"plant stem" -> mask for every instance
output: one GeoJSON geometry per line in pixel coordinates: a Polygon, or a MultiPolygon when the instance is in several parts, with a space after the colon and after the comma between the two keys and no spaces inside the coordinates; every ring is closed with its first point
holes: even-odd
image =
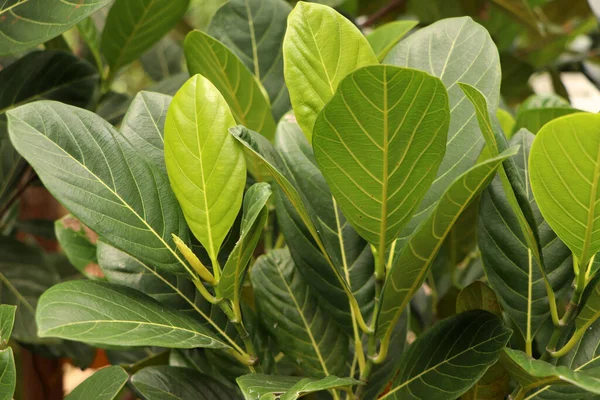
{"type": "Polygon", "coordinates": [[[258,360],[254,346],[252,341],[250,335],[244,326],[242,321],[237,319],[233,311],[229,305],[226,301],[220,301],[218,304],[222,310],[233,324],[238,332],[238,333],[244,344],[248,357],[246,366],[247,365],[251,367],[257,364],[258,360]]]}

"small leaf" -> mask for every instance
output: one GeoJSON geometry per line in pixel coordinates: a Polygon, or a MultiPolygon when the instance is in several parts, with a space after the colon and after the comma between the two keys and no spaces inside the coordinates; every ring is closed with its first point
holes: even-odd
{"type": "Polygon", "coordinates": [[[215,86],[207,79],[199,75],[195,75],[187,81],[175,96],[168,111],[165,127],[165,160],[172,188],[182,208],[185,217],[192,232],[207,251],[213,263],[217,260],[217,256],[221,246],[236,218],[242,202],[242,197],[246,179],[246,167],[241,148],[227,130],[236,124],[226,102],[215,86]]]}
{"type": "Polygon", "coordinates": [[[40,337],[53,337],[105,345],[134,346],[156,346],[174,348],[191,348],[198,347],[221,348],[228,347],[210,331],[197,321],[165,307],[147,295],[122,286],[95,281],[69,281],[53,286],[42,295],[36,315],[40,337]]]}
{"type": "Polygon", "coordinates": [[[96,253],[96,248],[95,241],[89,236],[94,234],[86,230],[84,226],[75,218],[71,215],[68,215],[56,221],[54,226],[56,237],[63,251],[72,265],[84,275],[93,279],[94,275],[90,273],[90,268],[97,264],[96,253]]]}
{"type": "Polygon", "coordinates": [[[268,101],[263,95],[260,82],[236,56],[236,55],[223,44],[204,33],[199,31],[193,31],[188,34],[185,41],[185,52],[189,70],[191,74],[200,74],[210,80],[225,98],[237,123],[241,124],[252,130],[260,133],[270,140],[274,138],[275,128],[275,122],[271,114],[271,108],[268,101]]]}
{"type": "Polygon", "coordinates": [[[420,336],[403,354],[399,373],[392,386],[391,390],[379,399],[399,399],[410,398],[414,392],[422,398],[433,400],[442,399],[455,399],[465,392],[483,376],[487,369],[497,361],[503,348],[513,332],[506,327],[500,318],[486,311],[476,310],[466,312],[444,320],[440,322],[420,336]]]}
{"type": "Polygon", "coordinates": [[[502,312],[494,291],[487,285],[480,281],[476,281],[471,284],[460,291],[457,298],[456,305],[456,312],[460,313],[471,310],[484,310],[492,313],[502,318],[502,312]]]}
{"type": "Polygon", "coordinates": [[[387,23],[377,27],[374,31],[367,35],[367,39],[379,61],[382,61],[391,49],[407,34],[416,26],[418,25],[418,21],[404,20],[387,23]]]}
{"type": "Polygon", "coordinates": [[[564,366],[555,366],[544,361],[533,359],[521,351],[505,348],[501,356],[501,361],[503,365],[508,371],[511,376],[526,390],[534,389],[542,385],[546,385],[554,383],[567,383],[586,390],[591,393],[600,394],[600,378],[587,373],[574,371],[564,366]]]}
{"type": "Polygon", "coordinates": [[[239,399],[239,393],[208,376],[199,373],[191,369],[167,366],[156,366],[142,369],[133,375],[131,379],[131,383],[136,390],[147,400],[164,400],[166,397],[171,400],[235,400],[239,399]]]}
{"type": "Polygon", "coordinates": [[[267,202],[271,195],[271,189],[269,184],[265,183],[257,183],[249,188],[245,195],[243,203],[243,213],[241,225],[240,237],[229,257],[224,267],[222,275],[218,285],[220,295],[233,301],[235,305],[239,306],[239,298],[241,287],[246,270],[254,252],[266,223],[268,214],[267,202]]]}
{"type": "Polygon", "coordinates": [[[12,400],[13,398],[16,386],[17,376],[14,357],[12,348],[8,347],[0,351],[0,400],[12,400]]]}
{"type": "Polygon", "coordinates": [[[189,0],[143,0],[139,1],[117,0],[111,7],[107,17],[101,40],[101,49],[107,61],[113,76],[119,68],[128,64],[138,58],[164,35],[172,29],[185,13],[189,4],[189,0]]]}
{"type": "Polygon", "coordinates": [[[79,220],[110,243],[155,266],[177,272],[185,272],[185,266],[175,252],[171,234],[176,233],[179,237],[187,239],[187,228],[175,198],[159,168],[148,164],[120,133],[94,113],[55,102],[43,101],[22,106],[9,112],[9,130],[14,146],[34,168],[47,189],[79,220]]]}
{"type": "Polygon", "coordinates": [[[251,278],[255,293],[259,314],[267,329],[276,339],[285,354],[298,362],[303,370],[310,376],[320,377],[332,374],[344,374],[348,345],[348,337],[341,332],[335,323],[321,309],[316,298],[296,269],[288,250],[276,250],[258,258],[251,271],[251,278]]]}
{"type": "Polygon", "coordinates": [[[378,64],[378,60],[366,39],[354,24],[341,15],[332,8],[314,3],[299,2],[288,17],[288,25],[283,45],[284,73],[294,111],[299,124],[310,142],[312,138],[313,126],[318,115],[333,96],[339,84],[346,75],[360,67],[378,64]]]}
{"type": "Polygon", "coordinates": [[[445,156],[438,170],[438,175],[421,203],[417,214],[401,235],[402,238],[410,235],[421,221],[426,218],[445,191],[458,177],[476,163],[482,148],[484,141],[477,123],[473,106],[465,99],[465,95],[458,86],[457,82],[466,82],[473,85],[482,92],[493,110],[497,108],[499,100],[501,75],[499,56],[495,45],[487,30],[468,17],[444,19],[419,30],[395,46],[385,58],[384,63],[402,67],[417,68],[440,78],[447,88],[451,113],[445,156]]]}
{"type": "Polygon", "coordinates": [[[389,66],[372,66],[357,70],[342,80],[335,94],[319,115],[314,126],[314,139],[315,157],[343,213],[358,233],[385,255],[386,246],[395,240],[416,209],[434,179],[444,154],[449,120],[448,100],[445,88],[440,80],[420,71],[389,66]]]}
{"type": "Polygon", "coordinates": [[[335,376],[328,376],[321,379],[296,377],[288,376],[278,376],[259,374],[250,374],[239,377],[236,380],[242,392],[245,400],[276,399],[285,400],[295,400],[304,395],[321,391],[356,385],[362,383],[352,378],[339,378],[335,376]]]}
{"type": "Polygon", "coordinates": [[[382,300],[378,321],[377,336],[388,339],[392,331],[391,327],[406,307],[410,300],[421,286],[434,259],[454,223],[471,202],[489,183],[493,178],[497,169],[506,158],[513,156],[517,150],[513,148],[508,150],[497,157],[489,159],[473,167],[462,175],[449,187],[432,212],[409,239],[395,259],[383,289],[382,300]]]}
{"type": "Polygon", "coordinates": [[[69,395],[65,397],[65,400],[87,400],[93,398],[96,400],[112,400],[116,398],[127,382],[129,377],[123,368],[119,366],[110,366],[99,370],[92,375],[77,386],[73,390],[69,395]]]}
{"type": "Polygon", "coordinates": [[[97,10],[109,4],[112,0],[81,0],[77,2],[37,0],[24,1],[20,0],[7,0],[0,5],[0,18],[3,22],[0,26],[0,36],[6,39],[0,43],[0,56],[15,53],[23,52],[65,32],[97,10]]]}
{"type": "Polygon", "coordinates": [[[2,304],[0,307],[0,342],[2,346],[6,346],[11,336],[14,324],[17,306],[13,305],[2,304]]]}
{"type": "Polygon", "coordinates": [[[164,127],[168,109],[172,101],[172,97],[167,95],[151,92],[141,91],[135,97],[131,103],[123,120],[121,126],[121,130],[124,136],[135,149],[153,165],[160,168],[166,175],[164,149],[164,127]]]}
{"type": "Polygon", "coordinates": [[[558,118],[545,125],[538,133],[532,145],[529,158],[531,186],[535,199],[544,218],[562,241],[570,248],[583,274],[592,257],[600,250],[600,208],[596,207],[600,199],[600,129],[600,116],[595,114],[577,113],[558,118]]]}
{"type": "Polygon", "coordinates": [[[208,29],[208,34],[217,39],[228,47],[246,66],[264,86],[270,100],[273,116],[276,121],[290,108],[290,101],[284,77],[284,64],[282,54],[282,48],[286,27],[286,23],[291,7],[284,0],[229,0],[215,14],[208,29]]]}

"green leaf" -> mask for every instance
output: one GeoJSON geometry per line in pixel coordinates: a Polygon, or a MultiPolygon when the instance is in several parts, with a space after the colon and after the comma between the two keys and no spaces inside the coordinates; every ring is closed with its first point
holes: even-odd
{"type": "MultiPolygon", "coordinates": [[[[320,216],[316,222],[327,252],[344,278],[355,297],[362,314],[367,320],[373,307],[374,295],[373,259],[370,246],[352,227],[334,202],[329,188],[315,160],[312,148],[292,115],[287,115],[279,122],[275,146],[280,155],[283,166],[298,189],[303,201],[312,210],[310,214],[320,216]]],[[[352,318],[347,296],[335,273],[330,266],[296,211],[281,189],[276,189],[276,205],[278,222],[296,265],[307,282],[321,297],[323,307],[347,333],[352,333],[352,318]]]]}
{"type": "Polygon", "coordinates": [[[128,381],[129,376],[121,366],[110,366],[99,370],[81,383],[64,399],[67,400],[87,400],[93,398],[96,400],[111,400],[115,399],[128,381]]]}
{"type": "Polygon", "coordinates": [[[479,281],[476,281],[471,284],[460,291],[457,298],[456,305],[456,312],[460,313],[471,310],[484,310],[492,313],[502,318],[502,312],[496,296],[493,290],[483,282],[479,281]]]}
{"type": "Polygon", "coordinates": [[[79,34],[83,40],[86,44],[96,64],[98,71],[103,72],[104,66],[100,51],[100,36],[94,18],[91,16],[84,19],[77,24],[77,30],[79,34]]]}
{"type": "MultiPolygon", "coordinates": [[[[504,309],[517,325],[526,341],[531,341],[542,324],[550,314],[549,303],[542,274],[524,235],[500,180],[496,178],[482,196],[478,226],[478,241],[484,265],[485,272],[491,286],[495,290],[504,309]]],[[[536,228],[539,233],[539,242],[544,260],[544,271],[554,291],[558,291],[571,285],[573,277],[571,252],[557,237],[539,212],[537,205],[528,184],[526,190],[527,199],[534,214],[536,228]]],[[[514,135],[508,144],[520,146],[518,155],[514,158],[519,176],[526,184],[529,174],[528,158],[535,135],[525,130],[521,130],[514,135]]]]}
{"type": "Polygon", "coordinates": [[[0,43],[0,56],[15,53],[23,52],[59,35],[78,23],[97,10],[109,4],[112,0],[81,0],[77,2],[37,0],[5,0],[0,6],[0,35],[3,39],[0,43]]]}
{"type": "Polygon", "coordinates": [[[360,67],[378,64],[378,60],[366,39],[354,24],[330,7],[312,3],[299,2],[289,16],[287,30],[283,44],[283,58],[285,65],[285,80],[290,92],[291,103],[299,124],[310,142],[313,134],[313,126],[318,115],[333,96],[339,83],[350,73],[360,67]]]}
{"type": "Polygon", "coordinates": [[[263,85],[268,95],[272,109],[274,119],[278,120],[290,107],[290,101],[284,77],[284,65],[282,55],[282,48],[286,27],[286,21],[291,8],[284,0],[230,0],[215,14],[208,29],[208,33],[227,46],[238,57],[263,85]]]}
{"type": "Polygon", "coordinates": [[[519,111],[513,131],[515,131],[521,128],[525,128],[534,134],[537,134],[542,127],[547,123],[559,117],[573,113],[580,112],[580,110],[568,107],[559,107],[555,108],[533,108],[519,111]]]}
{"type": "Polygon", "coordinates": [[[493,2],[500,6],[503,9],[514,16],[518,20],[522,23],[536,30],[539,30],[541,22],[539,23],[535,13],[534,13],[532,4],[537,5],[545,1],[533,0],[493,0],[493,2]]]}
{"type": "Polygon", "coordinates": [[[125,137],[133,147],[153,165],[158,167],[166,174],[164,150],[164,127],[168,109],[172,101],[172,97],[167,95],[151,92],[141,91],[134,98],[129,107],[121,125],[121,131],[125,137]]]}
{"type": "Polygon", "coordinates": [[[378,319],[377,334],[379,338],[385,336],[384,342],[388,340],[392,331],[391,327],[406,307],[413,296],[421,286],[436,255],[453,225],[460,215],[490,182],[493,178],[497,169],[505,159],[516,154],[516,149],[512,148],[497,157],[491,158],[480,163],[461,175],[446,191],[437,204],[434,210],[409,239],[395,258],[383,289],[381,306],[378,319]]]}
{"type": "Polygon", "coordinates": [[[382,61],[391,49],[407,34],[416,26],[418,25],[418,21],[404,20],[390,22],[376,28],[374,31],[367,35],[367,39],[379,61],[382,61]]]}
{"type": "Polygon", "coordinates": [[[236,380],[242,392],[245,400],[275,399],[286,400],[295,400],[307,394],[354,385],[362,383],[352,378],[341,378],[334,376],[328,376],[321,379],[296,377],[288,376],[278,376],[259,374],[250,374],[239,377],[236,380]]]}
{"type": "Polygon", "coordinates": [[[261,235],[267,221],[268,211],[267,202],[271,195],[271,189],[269,183],[257,183],[249,188],[244,196],[243,207],[243,213],[239,239],[225,264],[221,278],[218,284],[218,288],[220,295],[233,301],[235,305],[239,306],[239,296],[245,273],[261,235]]]}
{"type": "Polygon", "coordinates": [[[59,51],[34,51],[8,66],[0,72],[0,114],[13,108],[31,101],[44,99],[60,101],[80,107],[85,107],[89,106],[97,91],[99,79],[98,71],[90,64],[68,53],[59,51]]]}
{"type": "Polygon", "coordinates": [[[162,305],[147,295],[122,286],[96,281],[69,281],[54,286],[45,292],[40,299],[36,319],[41,337],[53,337],[105,345],[134,346],[156,346],[174,348],[192,348],[197,347],[220,348],[228,347],[204,326],[195,320],[162,305]]]}
{"type": "Polygon", "coordinates": [[[510,377],[499,361],[496,364],[492,365],[473,387],[467,392],[461,396],[461,400],[505,400],[506,394],[510,392],[511,388],[510,383],[510,377]]]}
{"type": "Polygon", "coordinates": [[[574,371],[565,366],[556,366],[540,360],[536,360],[528,356],[521,351],[505,348],[501,356],[501,361],[503,365],[508,371],[511,376],[527,391],[543,385],[562,383],[570,384],[583,389],[591,393],[600,394],[600,378],[587,373],[574,371]]]}
{"type": "MultiPolygon", "coordinates": [[[[600,322],[596,322],[587,330],[582,338],[580,343],[564,356],[558,360],[558,364],[576,372],[581,371],[587,371],[597,377],[595,372],[600,365],[600,346],[597,345],[600,341],[600,322]]],[[[555,384],[538,388],[526,398],[530,399],[561,400],[574,400],[595,399],[598,397],[585,390],[573,385],[555,384]]]]}
{"type": "Polygon", "coordinates": [[[332,192],[344,214],[358,233],[385,255],[386,246],[395,240],[416,209],[434,179],[444,154],[449,122],[448,98],[444,86],[440,80],[420,71],[389,66],[372,66],[359,69],[342,80],[335,94],[317,118],[314,127],[314,139],[315,157],[332,192]]]}
{"type": "Polygon", "coordinates": [[[191,369],[168,366],[156,366],[145,368],[132,375],[131,382],[134,388],[147,400],[164,400],[167,398],[170,400],[234,400],[239,399],[239,393],[235,390],[228,387],[208,376],[199,373],[191,369]]]}
{"type": "Polygon", "coordinates": [[[496,118],[497,118],[502,130],[505,134],[507,139],[510,139],[512,136],[516,122],[513,116],[509,112],[499,108],[496,112],[496,118]]]}
{"type": "Polygon", "coordinates": [[[139,1],[117,0],[110,8],[103,31],[101,42],[101,50],[110,68],[111,77],[115,75],[118,69],[130,63],[138,58],[155,43],[173,28],[185,13],[189,4],[189,0],[143,0],[139,1]]]}
{"type": "Polygon", "coordinates": [[[56,102],[43,101],[22,106],[9,112],[9,129],[13,145],[33,167],[48,190],[79,220],[114,246],[126,250],[132,255],[157,267],[183,273],[185,265],[175,252],[171,235],[175,232],[182,240],[187,240],[187,228],[175,198],[160,170],[146,162],[124,137],[105,121],[93,113],[56,102]]]}
{"type": "Polygon", "coordinates": [[[29,246],[9,237],[1,237],[0,242],[0,253],[2,257],[0,264],[0,303],[17,306],[14,327],[12,334],[13,338],[25,343],[36,343],[40,341],[37,332],[37,327],[34,319],[39,297],[48,288],[58,282],[59,276],[49,263],[40,249],[29,246]]]}
{"type": "Polygon", "coordinates": [[[6,346],[11,336],[14,324],[17,306],[13,305],[2,304],[0,307],[0,342],[2,346],[6,346]]]}
{"type": "Polygon", "coordinates": [[[465,99],[465,95],[458,86],[457,82],[466,82],[473,85],[482,92],[494,111],[498,107],[501,78],[499,56],[495,45],[486,29],[467,17],[446,19],[434,23],[403,40],[393,48],[385,59],[384,63],[405,67],[420,69],[440,78],[448,90],[449,103],[451,114],[446,153],[438,170],[438,174],[431,188],[420,205],[418,212],[400,237],[405,237],[411,234],[419,223],[426,218],[445,191],[459,176],[475,164],[481,151],[484,141],[477,123],[473,106],[465,99]]]}
{"type": "Polygon", "coordinates": [[[204,33],[199,31],[193,31],[187,35],[185,42],[185,52],[189,70],[191,74],[201,74],[212,82],[226,100],[237,123],[241,124],[252,130],[260,133],[271,141],[275,135],[275,122],[271,114],[271,108],[268,101],[263,94],[260,82],[237,57],[234,53],[223,44],[204,33]]]}
{"type": "Polygon", "coordinates": [[[542,215],[561,240],[569,247],[582,271],[586,269],[590,260],[600,249],[600,210],[597,206],[600,196],[600,129],[600,115],[583,113],[577,113],[558,118],[545,125],[538,133],[532,145],[529,159],[531,187],[542,215]]]}
{"type": "Polygon", "coordinates": [[[250,274],[261,319],[268,330],[276,339],[284,353],[298,362],[308,376],[320,377],[332,374],[343,374],[345,370],[348,345],[348,338],[324,312],[318,304],[318,300],[296,269],[288,250],[275,250],[259,258],[254,265],[250,274]]]}
{"type": "Polygon", "coordinates": [[[86,231],[84,226],[75,218],[71,214],[57,220],[54,225],[56,237],[63,251],[72,265],[84,275],[93,278],[88,268],[97,263],[96,252],[96,245],[90,236],[90,232],[86,231]]]}
{"type": "Polygon", "coordinates": [[[379,399],[399,399],[410,398],[417,394],[421,397],[433,400],[440,399],[455,399],[465,392],[483,376],[487,369],[497,361],[503,348],[513,332],[506,327],[500,318],[486,311],[476,310],[466,312],[444,320],[440,322],[420,336],[404,353],[402,357],[401,368],[389,392],[379,399]]]}
{"type": "Polygon", "coordinates": [[[172,188],[183,210],[184,215],[192,232],[207,251],[211,260],[215,263],[220,248],[236,218],[242,202],[242,197],[246,179],[246,167],[242,150],[227,130],[236,124],[225,100],[216,87],[207,79],[199,75],[195,75],[187,81],[175,96],[168,112],[165,125],[165,160],[172,188]]]}
{"type": "Polygon", "coordinates": [[[9,207],[20,179],[25,168],[26,163],[14,148],[10,141],[6,118],[4,114],[0,114],[0,202],[0,206],[2,210],[9,207]]]}
{"type": "Polygon", "coordinates": [[[180,44],[166,35],[140,57],[141,64],[145,72],[156,82],[160,82],[171,77],[175,76],[183,71],[184,50],[180,44]]]}
{"type": "Polygon", "coordinates": [[[12,400],[14,395],[17,380],[17,376],[13,352],[12,348],[8,347],[0,351],[0,400],[12,400]]]}

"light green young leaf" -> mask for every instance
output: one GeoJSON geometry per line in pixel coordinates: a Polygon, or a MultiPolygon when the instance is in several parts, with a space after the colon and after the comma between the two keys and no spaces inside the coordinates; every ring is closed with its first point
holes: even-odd
{"type": "Polygon", "coordinates": [[[388,400],[412,398],[414,393],[429,400],[440,400],[455,399],[465,392],[483,376],[487,369],[497,361],[503,348],[510,338],[512,331],[506,327],[500,318],[486,311],[474,310],[453,316],[440,322],[420,336],[403,354],[400,370],[389,392],[379,398],[388,400]]]}
{"type": "Polygon", "coordinates": [[[262,91],[261,84],[257,79],[237,57],[234,53],[219,41],[200,31],[193,31],[187,35],[185,42],[185,52],[188,68],[191,74],[201,74],[212,82],[226,100],[236,121],[252,130],[260,133],[270,140],[274,139],[275,129],[275,122],[271,114],[271,108],[262,91]]]}
{"type": "Polygon", "coordinates": [[[120,366],[110,366],[99,370],[92,375],[77,386],[69,395],[65,397],[65,400],[87,400],[91,399],[100,400],[112,400],[116,398],[129,379],[127,372],[120,366]]]}
{"type": "Polygon", "coordinates": [[[172,348],[192,348],[196,347],[219,348],[229,347],[219,339],[205,326],[193,319],[166,307],[145,294],[122,286],[96,281],[82,281],[63,282],[52,287],[41,296],[36,314],[40,337],[54,337],[97,344],[127,346],[156,346],[172,348]]]}
{"type": "Polygon", "coordinates": [[[14,324],[17,307],[16,305],[12,305],[2,304],[0,307],[0,343],[2,346],[6,346],[11,336],[14,324]]]}
{"type": "Polygon", "coordinates": [[[224,267],[222,275],[218,285],[218,289],[221,296],[231,300],[239,307],[239,298],[241,287],[245,273],[261,235],[267,221],[268,211],[267,202],[272,193],[269,183],[257,183],[250,187],[246,192],[243,203],[243,213],[240,232],[240,237],[229,257],[224,267]]]}
{"type": "Polygon", "coordinates": [[[406,307],[413,296],[421,286],[425,279],[432,263],[450,230],[460,215],[491,181],[497,169],[503,161],[516,154],[517,148],[512,148],[498,156],[484,161],[465,172],[447,189],[433,211],[408,240],[395,259],[387,278],[383,290],[377,329],[377,336],[383,339],[383,343],[387,342],[392,332],[392,327],[406,307]]]}
{"type": "Polygon", "coordinates": [[[235,125],[234,119],[224,98],[209,80],[199,75],[195,75],[186,82],[175,96],[168,112],[165,125],[165,161],[172,189],[181,205],[185,217],[192,232],[207,251],[212,261],[216,262],[218,253],[223,242],[236,218],[242,202],[242,197],[246,179],[246,166],[241,148],[227,130],[235,125]]]}
{"type": "Polygon", "coordinates": [[[5,0],[0,6],[0,18],[2,22],[0,26],[0,35],[3,39],[0,43],[0,56],[22,52],[38,45],[66,31],[97,10],[109,4],[112,0],[81,0],[77,2],[38,0],[5,0]]]}
{"type": "Polygon", "coordinates": [[[367,39],[379,61],[383,61],[383,60],[391,49],[408,33],[418,24],[418,21],[406,20],[402,20],[398,21],[390,22],[376,28],[374,31],[367,35],[367,39]]]}
{"type": "Polygon", "coordinates": [[[288,91],[284,77],[284,65],[282,55],[282,48],[286,27],[286,21],[292,7],[283,0],[229,0],[214,16],[208,29],[208,33],[227,46],[246,66],[264,86],[271,104],[273,116],[276,122],[290,107],[290,101],[288,91]]]}
{"type": "Polygon", "coordinates": [[[72,265],[85,276],[93,279],[94,277],[87,269],[97,263],[96,254],[96,244],[91,241],[90,232],[86,231],[81,222],[71,215],[67,215],[60,219],[56,220],[54,225],[56,237],[63,251],[72,265]]]}
{"type": "Polygon", "coordinates": [[[319,115],[313,128],[315,156],[331,190],[345,216],[356,230],[385,256],[386,246],[395,240],[416,209],[435,178],[439,166],[444,156],[450,114],[445,87],[440,80],[420,71],[389,66],[370,66],[355,71],[342,80],[335,94],[319,115]]]}
{"type": "Polygon", "coordinates": [[[272,400],[276,399],[285,400],[295,400],[307,394],[348,386],[358,385],[363,383],[352,378],[341,378],[331,375],[321,379],[286,376],[279,376],[259,374],[250,374],[239,377],[236,380],[242,392],[245,400],[272,400]]]}
{"type": "Polygon", "coordinates": [[[354,24],[341,15],[332,8],[322,5],[300,1],[289,15],[287,30],[283,44],[284,73],[294,111],[299,124],[310,142],[312,140],[313,126],[318,115],[333,96],[339,83],[350,73],[360,67],[378,64],[378,60],[366,39],[354,24]]]}
{"type": "Polygon", "coordinates": [[[131,103],[121,124],[121,132],[134,148],[153,165],[157,167],[166,174],[164,151],[164,127],[168,109],[172,100],[171,96],[153,92],[141,91],[135,97],[131,103]]]}
{"type": "Polygon", "coordinates": [[[0,400],[12,400],[13,398],[16,386],[17,376],[14,357],[12,348],[8,347],[0,351],[0,400]]]}
{"type": "Polygon", "coordinates": [[[348,351],[348,337],[340,331],[336,324],[321,308],[315,295],[298,272],[287,249],[273,251],[259,258],[254,265],[250,274],[260,315],[265,326],[276,339],[285,354],[298,362],[305,373],[310,376],[319,377],[344,373],[348,351]]]}
{"type": "Polygon", "coordinates": [[[167,366],[154,366],[145,368],[139,371],[132,376],[131,381],[132,385],[142,394],[144,399],[149,400],[165,400],[166,394],[169,400],[236,400],[240,398],[239,392],[234,389],[230,388],[210,377],[199,373],[193,369],[167,366]]]}
{"type": "Polygon", "coordinates": [[[533,389],[543,385],[563,383],[561,384],[570,384],[583,389],[591,393],[600,394],[600,378],[588,373],[584,372],[575,371],[565,366],[556,366],[544,361],[531,358],[521,351],[505,348],[501,356],[501,363],[513,378],[526,390],[533,389]]]}
{"type": "Polygon", "coordinates": [[[158,168],[147,163],[123,136],[94,113],[56,102],[44,101],[22,106],[9,112],[9,128],[11,139],[15,147],[34,168],[47,189],[79,220],[114,246],[125,250],[136,257],[160,268],[176,272],[185,272],[184,264],[175,251],[171,236],[173,232],[185,241],[188,234],[184,218],[164,175],[158,168]]]}
{"type": "Polygon", "coordinates": [[[103,31],[101,42],[101,50],[110,68],[110,75],[114,76],[118,69],[130,63],[138,58],[155,43],[175,26],[184,14],[189,4],[189,0],[116,0],[109,11],[103,31]]]}
{"type": "Polygon", "coordinates": [[[418,212],[402,234],[401,238],[410,235],[421,221],[426,218],[447,188],[463,173],[475,164],[481,151],[484,141],[478,126],[473,106],[465,99],[465,95],[458,86],[458,82],[470,83],[482,92],[493,110],[498,108],[501,76],[499,56],[495,45],[487,30],[468,17],[445,19],[434,23],[427,27],[419,30],[395,46],[385,58],[384,63],[404,67],[420,69],[440,78],[447,88],[451,113],[446,152],[435,180],[420,206],[418,212]]]}
{"type": "Polygon", "coordinates": [[[529,160],[531,186],[536,201],[544,218],[562,241],[570,248],[581,270],[585,272],[590,259],[600,250],[600,209],[598,205],[600,198],[600,115],[583,113],[576,113],[553,120],[544,126],[538,133],[532,145],[529,160]]]}

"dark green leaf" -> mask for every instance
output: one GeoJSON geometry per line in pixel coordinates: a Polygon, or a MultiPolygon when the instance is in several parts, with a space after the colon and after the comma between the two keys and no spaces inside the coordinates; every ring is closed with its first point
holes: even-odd
{"type": "Polygon", "coordinates": [[[88,400],[93,398],[95,400],[111,400],[115,399],[130,377],[121,366],[111,366],[99,370],[76,387],[64,400],[88,400]]]}
{"type": "Polygon", "coordinates": [[[119,68],[130,63],[139,57],[163,36],[172,29],[184,14],[189,4],[189,0],[143,0],[139,1],[117,0],[112,6],[106,20],[102,35],[101,48],[113,76],[119,68]]]}
{"type": "Polygon", "coordinates": [[[210,377],[199,373],[191,369],[166,366],[158,366],[145,368],[134,374],[131,379],[132,386],[147,400],[235,400],[239,399],[239,395],[237,391],[222,384],[210,377]]]}
{"type": "Polygon", "coordinates": [[[473,387],[467,392],[461,396],[461,400],[505,400],[506,396],[510,391],[510,376],[500,362],[495,363],[497,364],[492,365],[473,387]]]}
{"type": "Polygon", "coordinates": [[[494,291],[484,283],[480,281],[475,281],[475,282],[461,290],[457,298],[456,305],[456,312],[460,313],[471,310],[483,310],[488,311],[502,318],[502,312],[494,291]]]}
{"type": "Polygon", "coordinates": [[[306,394],[360,384],[361,382],[351,378],[341,378],[334,376],[329,376],[321,379],[286,376],[276,376],[260,374],[251,374],[242,376],[237,379],[238,384],[244,395],[245,400],[273,399],[288,400],[295,400],[306,394]]]}
{"type": "Polygon", "coordinates": [[[348,345],[348,338],[323,311],[311,290],[296,269],[288,250],[276,250],[258,258],[251,271],[251,278],[254,289],[260,316],[269,332],[276,338],[283,352],[298,362],[303,370],[310,376],[320,377],[332,374],[343,374],[345,370],[348,345]]]}
{"type": "Polygon", "coordinates": [[[59,284],[46,291],[41,298],[36,316],[40,337],[57,337],[85,342],[108,345],[133,346],[156,346],[176,348],[189,348],[198,347],[223,348],[228,347],[203,325],[191,318],[165,307],[147,295],[122,286],[95,281],[71,281],[59,284]]]}
{"type": "Polygon", "coordinates": [[[4,38],[0,43],[0,55],[4,55],[23,51],[34,47],[66,31],[97,10],[109,4],[112,0],[81,0],[77,2],[38,0],[5,0],[0,6],[0,36],[4,38]]]}
{"type": "Polygon", "coordinates": [[[463,313],[439,322],[415,341],[403,355],[400,370],[391,390],[380,399],[397,399],[414,398],[414,394],[429,400],[446,399],[455,399],[468,390],[498,359],[503,348],[513,332],[505,326],[500,318],[488,312],[477,310],[463,313]]]}
{"type": "Polygon", "coordinates": [[[267,92],[272,108],[274,120],[278,120],[290,107],[290,101],[283,73],[282,45],[286,28],[286,21],[291,8],[284,0],[230,0],[215,14],[208,29],[208,33],[229,47],[263,85],[267,92]]]}
{"type": "Polygon", "coordinates": [[[45,290],[58,282],[59,276],[49,264],[41,250],[31,247],[11,238],[3,237],[0,240],[0,253],[3,257],[0,261],[0,303],[5,304],[16,305],[17,309],[12,337],[17,340],[27,343],[35,343],[40,341],[37,334],[37,327],[35,323],[35,313],[39,298],[45,290]]]}
{"type": "Polygon", "coordinates": [[[140,61],[144,70],[153,80],[158,82],[173,76],[183,71],[183,50],[179,43],[168,37],[164,37],[145,53],[140,57],[140,61]]]}
{"type": "Polygon", "coordinates": [[[23,106],[9,112],[9,130],[13,144],[35,169],[45,186],[79,220],[110,243],[153,265],[172,271],[183,272],[185,264],[175,252],[171,234],[176,233],[182,240],[187,240],[187,227],[176,200],[164,176],[158,168],[147,163],[120,133],[96,115],[90,112],[55,102],[43,101],[23,106]]]}

